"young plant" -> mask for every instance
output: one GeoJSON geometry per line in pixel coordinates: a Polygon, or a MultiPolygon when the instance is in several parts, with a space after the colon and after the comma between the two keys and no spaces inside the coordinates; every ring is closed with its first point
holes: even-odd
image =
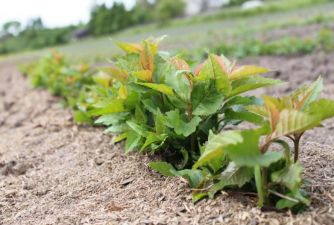
{"type": "Polygon", "coordinates": [[[270,199],[279,209],[288,208],[298,212],[305,204],[309,206],[310,202],[302,189],[301,166],[297,161],[300,138],[304,132],[320,124],[322,120],[334,116],[334,101],[326,99],[316,100],[322,88],[322,79],[320,78],[312,84],[301,87],[291,94],[283,98],[264,97],[264,105],[246,106],[249,112],[261,116],[264,120],[247,120],[261,126],[257,129],[234,131],[227,131],[216,134],[211,133],[208,141],[203,148],[201,156],[193,166],[192,173],[188,171],[186,177],[183,171],[176,171],[171,164],[152,163],[151,167],[165,174],[167,170],[171,176],[183,176],[188,179],[190,184],[194,189],[193,200],[197,201],[206,196],[213,197],[219,190],[234,187],[242,188],[251,191],[256,190],[258,194],[258,206],[270,205],[270,199]],[[295,162],[291,158],[291,150],[284,137],[294,140],[295,156],[295,162]],[[188,174],[196,174],[192,176],[188,174]]]}
{"type": "Polygon", "coordinates": [[[24,73],[26,73],[31,83],[34,87],[38,87],[47,88],[51,93],[55,95],[64,97],[64,101],[65,105],[75,108],[76,102],[79,94],[83,86],[92,84],[91,70],[89,65],[82,64],[75,66],[71,66],[67,61],[65,57],[58,52],[54,50],[48,55],[37,62],[32,64],[32,66],[25,67],[24,73]]]}
{"type": "Polygon", "coordinates": [[[127,152],[135,150],[153,152],[161,151],[177,168],[190,168],[200,155],[200,147],[207,141],[210,129],[218,132],[229,124],[236,124],[243,120],[261,120],[261,117],[246,111],[245,106],[253,104],[258,100],[253,97],[246,97],[239,95],[250,90],[279,83],[279,81],[258,76],[269,71],[265,68],[254,66],[246,66],[238,67],[224,57],[210,54],[205,62],[200,64],[193,69],[188,63],[179,56],[172,56],[165,52],[158,52],[158,44],[159,40],[149,39],[140,44],[117,43],[125,51],[126,55],[117,59],[112,67],[101,69],[112,78],[114,96],[98,102],[94,105],[95,109],[91,111],[92,115],[100,117],[96,122],[109,126],[106,131],[121,134],[114,139],[118,141],[126,139],[125,148],[127,152]]]}
{"type": "Polygon", "coordinates": [[[327,99],[317,99],[322,90],[323,86],[323,80],[319,77],[315,82],[309,85],[306,85],[298,89],[289,95],[281,98],[278,98],[266,96],[264,98],[264,106],[251,106],[247,109],[261,116],[270,123],[271,133],[266,138],[266,143],[264,146],[263,151],[265,151],[266,146],[276,139],[285,136],[292,140],[294,145],[294,161],[296,162],[298,159],[301,137],[307,130],[320,125],[323,120],[334,116],[334,102],[327,99]]]}
{"type": "Polygon", "coordinates": [[[78,68],[70,66],[62,56],[55,52],[28,69],[28,76],[35,86],[47,88],[53,93],[64,97],[68,105],[74,109],[74,119],[81,123],[93,123],[106,126],[105,132],[116,134],[115,142],[125,141],[125,152],[135,151],[161,154],[165,162],[150,162],[149,167],[167,176],[181,176],[187,179],[193,190],[193,201],[195,202],[207,196],[212,197],[219,191],[223,189],[237,188],[257,193],[259,207],[275,204],[278,209],[290,208],[296,211],[311,203],[302,189],[302,168],[298,161],[300,139],[305,131],[319,125],[325,119],[334,116],[334,102],[326,99],[318,99],[322,86],[322,78],[311,84],[301,87],[291,94],[281,98],[266,96],[261,99],[245,95],[247,91],[281,83],[259,75],[269,72],[266,68],[255,66],[238,66],[223,56],[209,54],[204,62],[196,65],[188,64],[181,56],[158,51],[158,45],[161,40],[150,38],[139,44],[120,42],[116,44],[126,53],[116,58],[111,67],[101,68],[100,72],[92,76],[88,66],[78,68]],[[252,123],[257,128],[242,130],[237,130],[235,125],[245,121],[252,123]],[[294,142],[294,160],[291,159],[291,151],[287,138],[294,142]]]}

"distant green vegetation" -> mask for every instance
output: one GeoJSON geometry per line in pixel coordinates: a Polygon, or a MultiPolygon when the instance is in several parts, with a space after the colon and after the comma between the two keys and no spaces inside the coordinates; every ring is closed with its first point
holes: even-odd
{"type": "Polygon", "coordinates": [[[0,54],[4,54],[21,51],[21,50],[34,49],[38,49],[49,46],[53,46],[68,43],[72,33],[75,28],[73,25],[68,27],[52,29],[42,28],[44,29],[28,29],[24,31],[18,36],[10,38],[0,43],[0,54]]]}
{"type": "Polygon", "coordinates": [[[174,1],[166,0],[158,0],[154,12],[154,17],[158,23],[162,24],[166,23],[166,21],[170,20],[170,19],[182,16],[184,13],[185,7],[186,5],[184,0],[172,0],[174,1]]]}
{"type": "Polygon", "coordinates": [[[20,31],[21,25],[15,21],[10,21],[4,25],[2,33],[7,37],[0,39],[0,54],[6,54],[23,50],[29,50],[58,45],[67,43],[73,38],[80,38],[75,36],[74,31],[80,29],[86,29],[84,36],[92,35],[95,36],[99,36],[114,33],[134,25],[157,22],[159,24],[165,24],[166,21],[183,15],[185,4],[183,0],[176,0],[172,1],[166,0],[160,0],[150,3],[145,0],[140,0],[134,8],[127,11],[122,3],[115,3],[109,7],[104,4],[95,6],[91,12],[91,17],[89,22],[87,25],[79,26],[71,26],[60,28],[49,29],[44,27],[42,20],[38,18],[32,21],[27,27],[20,31]]]}
{"type": "Polygon", "coordinates": [[[226,55],[238,58],[249,56],[272,55],[290,55],[305,54],[310,53],[316,50],[330,51],[334,50],[334,34],[332,30],[326,28],[322,28],[316,36],[312,37],[305,38],[289,37],[284,37],[274,40],[266,42],[255,38],[251,38],[240,41],[237,43],[226,43],[220,44],[213,48],[215,53],[223,53],[226,55]]]}
{"type": "Polygon", "coordinates": [[[241,10],[240,7],[232,7],[225,10],[221,10],[221,11],[215,14],[204,16],[196,16],[188,20],[180,21],[176,21],[175,25],[176,24],[200,22],[204,22],[214,20],[219,20],[233,18],[239,18],[252,16],[256,15],[272,13],[291,10],[300,8],[313,6],[318,4],[322,4],[332,2],[331,0],[274,0],[270,1],[266,1],[263,6],[252,9],[245,10],[241,10]]]}
{"type": "Polygon", "coordinates": [[[100,5],[96,5],[93,9],[91,13],[91,18],[88,27],[92,34],[96,36],[104,35],[113,33],[132,26],[140,24],[156,22],[160,24],[163,23],[173,18],[178,17],[183,15],[185,7],[185,2],[182,0],[176,0],[172,1],[168,0],[159,0],[154,3],[149,3],[151,2],[145,0],[137,1],[137,5],[129,11],[125,9],[125,6],[121,3],[114,3],[110,8],[104,4],[100,5]]]}
{"type": "MultiPolygon", "coordinates": [[[[92,9],[90,22],[86,25],[74,26],[50,29],[44,27],[42,21],[37,19],[35,22],[24,28],[20,27],[17,23],[9,23],[10,29],[3,27],[3,32],[10,35],[6,39],[1,38],[1,30],[0,33],[0,54],[7,54],[24,50],[32,50],[66,44],[72,40],[77,38],[75,32],[79,30],[86,30],[85,36],[90,35],[96,36],[107,35],[113,33],[118,35],[120,31],[132,26],[138,27],[131,29],[133,33],[131,35],[145,32],[154,31],[176,27],[181,27],[193,25],[211,21],[220,21],[224,20],[228,21],[262,14],[287,11],[294,9],[304,8],[314,6],[318,4],[330,2],[329,0],[296,0],[292,1],[286,0],[279,0],[275,1],[267,0],[263,6],[259,8],[248,10],[241,10],[240,7],[228,7],[214,14],[197,16],[189,18],[170,20],[173,18],[182,16],[185,5],[182,0],[173,1],[165,0],[161,0],[157,1],[153,4],[146,0],[138,0],[136,6],[128,12],[122,4],[115,4],[110,7],[103,5],[98,5],[92,9]],[[136,26],[143,24],[150,24],[152,25],[136,26]],[[12,32],[14,28],[15,32],[12,32]]],[[[323,20],[322,15],[318,19],[323,20]]],[[[279,24],[279,21],[274,22],[279,24]]]]}
{"type": "Polygon", "coordinates": [[[123,4],[116,3],[110,8],[109,8],[104,4],[103,4],[99,6],[95,6],[91,14],[91,19],[88,25],[91,32],[95,35],[100,35],[107,34],[123,29],[128,26],[132,23],[131,12],[128,12],[125,8],[123,4]]]}

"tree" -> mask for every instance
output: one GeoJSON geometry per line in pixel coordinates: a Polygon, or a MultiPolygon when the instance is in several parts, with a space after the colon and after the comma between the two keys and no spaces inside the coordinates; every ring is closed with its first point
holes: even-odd
{"type": "Polygon", "coordinates": [[[172,1],[168,0],[157,0],[156,3],[156,18],[158,21],[163,23],[170,19],[181,16],[184,14],[186,3],[184,0],[176,0],[172,1]]]}
{"type": "Polygon", "coordinates": [[[154,2],[151,2],[147,0],[137,0],[136,3],[136,4],[131,11],[131,14],[132,24],[142,24],[153,20],[154,15],[153,14],[155,5],[154,2]]]}
{"type": "Polygon", "coordinates": [[[39,17],[31,19],[28,23],[27,28],[27,29],[38,30],[43,29],[44,27],[44,25],[42,19],[39,17]]]}
{"type": "Polygon", "coordinates": [[[21,23],[17,21],[8,21],[10,22],[6,22],[3,26],[3,28],[2,28],[5,33],[9,33],[15,35],[19,33],[21,27],[21,23]]]}
{"type": "Polygon", "coordinates": [[[132,22],[130,12],[127,11],[122,3],[114,3],[112,7],[108,8],[105,4],[99,5],[97,5],[92,9],[91,14],[91,18],[89,22],[88,26],[91,32],[95,35],[100,35],[112,33],[118,31],[127,27],[132,24],[132,22]]]}
{"type": "Polygon", "coordinates": [[[248,0],[230,0],[230,1],[229,5],[233,6],[237,5],[241,5],[247,1],[248,0]]]}

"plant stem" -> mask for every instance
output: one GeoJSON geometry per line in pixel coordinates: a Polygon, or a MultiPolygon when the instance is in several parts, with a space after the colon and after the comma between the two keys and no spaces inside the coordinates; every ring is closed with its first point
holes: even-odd
{"type": "Polygon", "coordinates": [[[268,198],[269,194],[268,189],[268,170],[266,168],[262,168],[261,174],[262,176],[262,181],[263,197],[264,199],[263,200],[264,204],[267,204],[268,202],[268,198]]]}
{"type": "Polygon", "coordinates": [[[261,170],[260,166],[256,166],[254,167],[254,171],[256,186],[258,194],[258,205],[259,207],[263,207],[264,203],[264,196],[262,182],[262,177],[261,170]]]}
{"type": "MultiPolygon", "coordinates": [[[[284,150],[284,154],[288,164],[289,166],[291,163],[291,157],[290,155],[291,153],[289,145],[285,141],[281,140],[275,140],[274,142],[282,146],[284,150]]],[[[294,139],[293,138],[288,136],[290,139],[294,141],[294,139]]]]}
{"type": "Polygon", "coordinates": [[[192,134],[191,137],[191,151],[194,152],[195,152],[195,146],[196,142],[195,144],[196,140],[195,134],[192,134]]]}
{"type": "Polygon", "coordinates": [[[269,190],[269,192],[275,195],[284,199],[286,199],[293,202],[298,203],[299,203],[299,201],[295,199],[288,196],[282,194],[278,192],[271,190],[269,190]]]}
{"type": "MultiPolygon", "coordinates": [[[[196,140],[196,135],[197,134],[193,133],[191,135],[191,152],[195,152],[196,140]]],[[[188,105],[187,113],[188,115],[188,119],[190,122],[193,117],[192,110],[193,112],[192,105],[190,102],[188,105]]]]}
{"type": "Polygon", "coordinates": [[[219,124],[220,122],[219,121],[218,114],[214,114],[216,115],[213,115],[215,122],[214,129],[215,127],[215,132],[217,133],[219,128],[219,124]]]}
{"type": "Polygon", "coordinates": [[[294,142],[294,162],[297,162],[298,161],[299,151],[300,142],[302,134],[298,135],[295,135],[294,142]]]}

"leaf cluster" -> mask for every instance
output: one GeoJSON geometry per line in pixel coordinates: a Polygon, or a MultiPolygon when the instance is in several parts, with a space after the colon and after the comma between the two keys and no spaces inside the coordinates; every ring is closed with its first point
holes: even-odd
{"type": "Polygon", "coordinates": [[[73,66],[70,64],[64,56],[55,50],[52,50],[48,55],[38,61],[31,64],[28,64],[21,67],[21,72],[27,75],[28,78],[33,87],[45,88],[49,90],[54,95],[63,97],[64,99],[63,103],[67,106],[74,108],[76,107],[77,101],[81,91],[85,86],[93,84],[92,74],[93,72],[90,66],[86,64],[81,64],[73,66]]]}
{"type": "Polygon", "coordinates": [[[189,63],[180,56],[157,50],[161,39],[150,38],[138,44],[121,42],[115,43],[126,53],[114,59],[111,66],[101,68],[99,72],[91,76],[82,71],[75,70],[71,73],[66,72],[71,66],[55,53],[41,61],[27,72],[34,85],[47,88],[54,93],[73,99],[74,117],[77,122],[90,122],[107,127],[105,132],[115,134],[114,142],[124,141],[125,152],[136,152],[161,155],[166,162],[150,162],[149,167],[166,176],[179,176],[186,179],[193,190],[193,202],[208,196],[212,197],[221,190],[238,189],[257,192],[259,207],[274,204],[280,209],[288,208],[298,211],[311,203],[302,189],[302,167],[298,161],[301,137],[308,130],[320,125],[323,120],[334,116],[334,101],[318,98],[323,86],[321,77],[312,84],[303,86],[285,97],[265,96],[261,98],[245,95],[248,91],[281,83],[280,81],[264,77],[269,70],[262,67],[251,65],[239,66],[222,55],[209,54],[203,63],[189,63]],[[244,121],[252,125],[250,129],[241,129],[237,126],[244,121]],[[290,140],[293,144],[291,149],[290,140]]]}
{"type": "MultiPolygon", "coordinates": [[[[274,203],[278,209],[290,208],[296,213],[311,203],[302,189],[303,181],[301,177],[302,167],[298,161],[301,137],[308,130],[321,125],[322,121],[334,116],[334,101],[327,99],[319,99],[318,97],[323,87],[323,80],[319,77],[315,82],[301,87],[287,96],[279,97],[263,96],[262,104],[246,106],[247,113],[257,115],[263,119],[254,119],[246,120],[256,125],[255,129],[226,131],[218,133],[211,133],[201,152],[201,156],[193,166],[190,174],[202,174],[195,178],[191,176],[186,177],[194,190],[192,200],[197,201],[206,196],[212,197],[219,191],[223,189],[247,187],[251,190],[258,191],[258,205],[262,207],[274,203]],[[293,142],[292,149],[289,144],[289,139],[293,142]]],[[[151,167],[160,172],[171,171],[173,176],[185,176],[179,171],[175,172],[172,164],[159,163],[152,163],[151,167]]]]}

